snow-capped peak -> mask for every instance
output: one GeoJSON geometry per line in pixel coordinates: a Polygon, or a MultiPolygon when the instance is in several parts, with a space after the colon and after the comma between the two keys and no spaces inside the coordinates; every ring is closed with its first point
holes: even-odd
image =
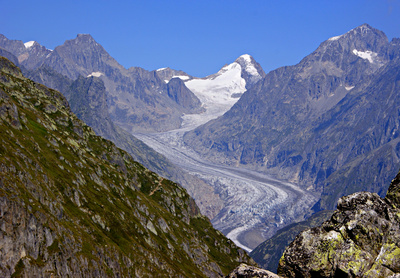
{"type": "Polygon", "coordinates": [[[25,48],[27,48],[27,49],[33,46],[35,42],[36,41],[31,41],[24,43],[25,48]]]}
{"type": "Polygon", "coordinates": [[[238,58],[243,58],[247,63],[251,63],[252,62],[252,58],[249,54],[245,54],[243,55],[242,55],[238,58]]]}
{"type": "Polygon", "coordinates": [[[184,121],[183,125],[185,126],[195,123],[198,125],[202,124],[212,119],[219,117],[231,108],[236,103],[239,98],[246,90],[246,82],[242,75],[242,67],[237,61],[224,66],[216,73],[203,78],[195,78],[185,81],[185,85],[198,97],[206,111],[200,115],[186,115],[183,117],[184,121]]]}
{"type": "Polygon", "coordinates": [[[241,55],[235,62],[241,65],[242,68],[248,75],[253,76],[252,79],[259,79],[262,77],[255,66],[255,62],[253,58],[248,54],[243,54],[245,55],[241,55]]]}

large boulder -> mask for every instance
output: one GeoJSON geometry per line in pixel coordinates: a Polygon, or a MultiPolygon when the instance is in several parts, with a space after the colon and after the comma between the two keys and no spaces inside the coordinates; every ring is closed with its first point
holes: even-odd
{"type": "Polygon", "coordinates": [[[279,263],[278,274],[285,277],[396,277],[400,272],[400,172],[390,185],[386,198],[382,199],[376,193],[360,192],[340,198],[337,208],[330,220],[326,221],[319,227],[304,231],[296,238],[286,250],[279,263]]]}

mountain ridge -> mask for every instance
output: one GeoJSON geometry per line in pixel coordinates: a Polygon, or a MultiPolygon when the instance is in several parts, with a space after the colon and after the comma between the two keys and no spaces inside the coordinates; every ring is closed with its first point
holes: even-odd
{"type": "MultiPolygon", "coordinates": [[[[28,49],[21,41],[8,40],[3,34],[0,40],[0,47],[14,54],[19,60],[20,64],[28,69],[33,70],[43,66],[49,67],[73,80],[80,75],[86,77],[94,75],[103,80],[107,90],[109,106],[109,112],[114,122],[128,131],[156,131],[172,129],[180,126],[182,113],[198,113],[202,111],[199,101],[187,88],[181,89],[180,93],[170,94],[172,89],[154,72],[150,72],[138,67],[126,69],[107,53],[107,51],[88,34],[78,34],[76,38],[66,41],[52,51],[44,53],[29,53],[29,49],[34,49],[37,43],[28,49]]],[[[182,83],[180,87],[186,87],[182,83]]]]}

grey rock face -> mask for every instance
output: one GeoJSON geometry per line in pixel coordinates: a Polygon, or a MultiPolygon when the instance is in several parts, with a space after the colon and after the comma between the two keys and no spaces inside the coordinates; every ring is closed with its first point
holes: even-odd
{"type": "Polygon", "coordinates": [[[10,52],[0,47],[0,56],[4,57],[13,62],[13,63],[17,65],[18,63],[18,59],[10,52]]]}
{"type": "Polygon", "coordinates": [[[26,53],[26,47],[25,47],[23,42],[18,40],[11,40],[7,39],[4,35],[0,34],[0,47],[6,50],[16,56],[19,61],[18,57],[23,54],[26,53]]]}
{"type": "Polygon", "coordinates": [[[167,83],[174,77],[182,77],[186,79],[192,79],[193,77],[184,72],[180,70],[175,70],[168,67],[160,69],[159,69],[155,71],[156,73],[160,78],[162,80],[167,83]]]}
{"type": "Polygon", "coordinates": [[[276,234],[256,247],[250,254],[250,255],[261,267],[265,269],[276,273],[278,268],[279,261],[283,254],[285,250],[296,237],[298,234],[304,230],[315,227],[320,226],[321,224],[332,216],[333,211],[328,210],[326,211],[321,211],[313,215],[305,221],[294,223],[283,228],[276,232],[276,234]]]}
{"type": "Polygon", "coordinates": [[[376,193],[360,192],[341,198],[338,203],[337,208],[330,220],[326,222],[320,227],[302,232],[291,244],[284,254],[280,261],[278,272],[283,277],[387,277],[400,274],[400,225],[398,196],[399,192],[400,174],[391,183],[386,199],[381,199],[376,193]]]}
{"type": "Polygon", "coordinates": [[[93,39],[93,37],[88,34],[78,34],[75,39],[65,41],[63,45],[56,47],[51,55],[44,62],[44,63],[60,73],[65,75],[74,81],[80,75],[85,77],[94,72],[100,72],[111,76],[119,71],[124,69],[118,62],[109,55],[104,48],[93,39]]]}
{"type": "Polygon", "coordinates": [[[385,192],[390,176],[395,174],[400,164],[396,149],[398,137],[396,130],[398,124],[397,109],[398,88],[398,42],[394,39],[390,44],[382,32],[364,24],[339,37],[332,38],[324,42],[312,53],[295,66],[283,67],[269,73],[242,96],[232,109],[218,119],[204,125],[185,135],[184,141],[200,153],[217,162],[221,163],[245,165],[294,182],[317,193],[322,193],[322,201],[315,206],[314,210],[333,209],[339,196],[362,190],[377,192],[382,196],[385,192]],[[377,170],[371,172],[371,167],[377,170]]]}
{"type": "Polygon", "coordinates": [[[201,103],[199,99],[186,87],[183,81],[179,78],[172,78],[167,85],[167,93],[170,98],[185,109],[184,112],[189,113],[199,113],[205,110],[201,107],[201,103]]]}

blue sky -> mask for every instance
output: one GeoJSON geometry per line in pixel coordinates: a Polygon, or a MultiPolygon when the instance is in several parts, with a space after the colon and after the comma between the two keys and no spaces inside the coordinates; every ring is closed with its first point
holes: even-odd
{"type": "Polygon", "coordinates": [[[0,0],[0,32],[10,39],[26,41],[35,40],[50,49],[62,44],[66,40],[75,38],[78,33],[89,33],[120,63],[125,67],[138,66],[150,70],[166,67],[182,70],[194,76],[202,77],[216,72],[225,64],[233,62],[238,56],[246,53],[251,55],[259,62],[266,72],[282,66],[295,64],[318,47],[321,42],[333,36],[340,35],[364,23],[383,31],[390,40],[394,37],[400,37],[400,0],[355,0],[319,1],[251,0],[244,1],[226,0],[184,0],[157,1],[149,0],[138,1],[98,0],[94,1],[56,0],[16,1],[0,0]]]}

